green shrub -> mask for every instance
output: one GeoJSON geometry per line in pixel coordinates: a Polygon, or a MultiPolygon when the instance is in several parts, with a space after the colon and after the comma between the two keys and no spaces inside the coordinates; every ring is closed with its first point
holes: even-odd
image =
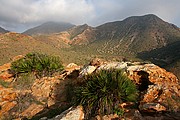
{"type": "Polygon", "coordinates": [[[54,72],[58,71],[62,71],[63,69],[62,63],[61,62],[59,58],[60,57],[50,56],[49,56],[45,54],[34,53],[30,53],[28,54],[23,58],[16,61],[12,63],[11,68],[11,70],[15,72],[15,74],[24,73],[30,73],[32,72],[37,73],[35,74],[41,77],[44,76],[48,76],[53,74],[54,72]]]}
{"type": "Polygon", "coordinates": [[[119,70],[112,69],[110,70],[102,70],[98,72],[84,77],[83,84],[79,85],[81,86],[76,89],[76,103],[79,104],[83,105],[86,115],[86,117],[89,117],[98,114],[102,115],[109,114],[117,112],[120,103],[132,101],[130,102],[136,102],[137,100],[138,91],[136,88],[135,84],[126,76],[119,70]]]}

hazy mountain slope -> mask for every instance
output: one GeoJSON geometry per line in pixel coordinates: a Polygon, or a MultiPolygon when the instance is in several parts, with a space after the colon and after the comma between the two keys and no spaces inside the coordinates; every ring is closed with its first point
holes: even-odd
{"type": "Polygon", "coordinates": [[[10,32],[4,29],[4,28],[0,27],[0,33],[5,33],[10,32]]]}
{"type": "Polygon", "coordinates": [[[46,34],[57,33],[68,30],[69,29],[73,27],[74,25],[69,23],[61,22],[47,22],[43,24],[38,26],[25,31],[25,32],[22,33],[29,35],[46,34]]]}

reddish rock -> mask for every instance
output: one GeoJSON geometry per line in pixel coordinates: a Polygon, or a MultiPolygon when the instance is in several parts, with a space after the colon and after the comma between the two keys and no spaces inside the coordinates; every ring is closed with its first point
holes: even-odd
{"type": "Polygon", "coordinates": [[[99,66],[103,64],[104,62],[102,59],[96,58],[92,60],[91,61],[89,65],[94,66],[99,66]]]}
{"type": "Polygon", "coordinates": [[[145,94],[143,94],[141,95],[143,99],[141,100],[140,109],[142,110],[146,110],[148,109],[143,107],[144,105],[147,107],[146,104],[153,104],[164,105],[165,108],[161,109],[162,107],[158,109],[154,108],[154,110],[158,111],[171,110],[177,111],[180,110],[180,105],[178,101],[179,98],[180,100],[180,88],[179,90],[180,85],[179,85],[177,77],[173,74],[153,64],[146,64],[142,65],[133,65],[128,67],[127,72],[128,70],[128,75],[130,79],[134,80],[139,87],[140,91],[146,91],[145,94]]]}
{"type": "Polygon", "coordinates": [[[23,55],[18,55],[14,57],[11,59],[14,61],[16,61],[24,57],[23,55]]]}
{"type": "Polygon", "coordinates": [[[1,66],[0,67],[0,73],[3,71],[5,71],[9,69],[10,69],[11,63],[6,63],[8,64],[5,64],[1,66]]]}
{"type": "Polygon", "coordinates": [[[7,71],[2,72],[0,75],[0,79],[6,80],[9,79],[15,75],[11,73],[7,70],[7,71]]]}
{"type": "Polygon", "coordinates": [[[30,105],[27,109],[23,111],[20,115],[21,116],[29,118],[33,117],[35,115],[44,109],[44,106],[42,105],[38,105],[33,103],[33,104],[30,105]]]}
{"type": "Polygon", "coordinates": [[[1,107],[0,112],[0,116],[1,116],[8,113],[8,111],[12,109],[17,103],[16,101],[17,93],[15,91],[14,92],[12,88],[5,88],[1,86],[0,87],[0,105],[1,107]]]}

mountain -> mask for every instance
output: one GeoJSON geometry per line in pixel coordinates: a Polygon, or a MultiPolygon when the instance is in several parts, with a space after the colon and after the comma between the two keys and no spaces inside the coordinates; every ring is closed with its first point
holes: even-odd
{"type": "Polygon", "coordinates": [[[57,36],[49,35],[40,36],[38,37],[42,37],[40,41],[40,38],[30,36],[23,34],[12,32],[7,32],[9,33],[1,34],[0,35],[0,65],[1,65],[13,60],[11,59],[18,55],[24,55],[31,52],[35,52],[42,53],[46,54],[59,56],[64,64],[68,64],[73,62],[79,64],[84,64],[86,63],[87,57],[91,58],[91,56],[80,54],[74,51],[75,50],[70,50],[70,45],[58,38],[62,38],[62,33],[56,34],[55,35],[57,36]]]}
{"type": "Polygon", "coordinates": [[[166,22],[154,15],[149,14],[151,15],[140,16],[136,16],[130,17],[122,21],[113,22],[104,24],[100,26],[96,27],[96,39],[94,43],[92,44],[100,44],[101,48],[100,48],[102,52],[108,53],[108,51],[113,54],[114,53],[119,52],[116,50],[120,49],[119,53],[120,52],[127,52],[136,53],[134,54],[144,51],[149,51],[154,49],[163,47],[169,44],[173,43],[177,41],[180,41],[180,32],[179,28],[172,24],[170,24],[166,22]]]}
{"type": "Polygon", "coordinates": [[[69,23],[61,22],[47,22],[43,24],[36,27],[30,29],[22,33],[25,34],[30,35],[45,34],[57,33],[68,30],[69,29],[73,27],[74,25],[69,23]]]}
{"type": "Polygon", "coordinates": [[[5,33],[10,32],[4,29],[4,28],[0,27],[0,33],[5,33]]]}
{"type": "Polygon", "coordinates": [[[57,54],[64,55],[63,58],[66,61],[71,59],[71,61],[76,60],[79,64],[84,60],[86,61],[93,57],[101,57],[105,59],[114,58],[120,60],[124,58],[135,60],[145,60],[150,61],[154,63],[171,71],[176,71],[180,70],[179,64],[180,62],[179,54],[180,48],[180,29],[176,26],[170,23],[166,22],[157,16],[152,14],[141,16],[133,16],[125,19],[121,21],[109,22],[102,25],[96,27],[92,27],[86,24],[77,26],[67,23],[59,23],[49,22],[41,25],[25,32],[25,34],[31,34],[36,41],[47,47],[44,52],[52,49],[48,49],[49,46],[56,51],[62,51],[57,54]],[[60,28],[60,31],[57,31],[53,28],[60,28]],[[67,27],[61,27],[65,25],[67,27]],[[53,29],[47,29],[51,27],[53,29]]]}
{"type": "MultiPolygon", "coordinates": [[[[180,70],[180,67],[178,67],[180,59],[179,55],[180,51],[179,42],[180,44],[180,29],[176,26],[163,20],[155,15],[151,14],[141,16],[134,16],[127,18],[122,21],[118,21],[106,23],[97,27],[91,27],[86,24],[74,27],[66,31],[57,34],[53,34],[50,38],[56,37],[72,46],[65,50],[73,50],[78,53],[90,56],[95,55],[100,55],[104,57],[102,58],[107,58],[111,56],[118,59],[123,57],[123,56],[128,58],[138,60],[136,59],[141,59],[150,61],[154,63],[171,71],[175,68],[176,69],[180,70]]],[[[50,42],[53,39],[49,39],[50,42]]],[[[175,74],[179,77],[180,75],[175,74]]]]}
{"type": "Polygon", "coordinates": [[[156,49],[169,45],[178,41],[180,41],[180,29],[176,26],[172,24],[166,22],[161,19],[155,15],[151,14],[147,14],[149,15],[139,16],[134,16],[127,18],[122,21],[118,21],[106,23],[97,27],[93,27],[89,26],[86,24],[78,26],[75,26],[62,33],[52,35],[54,36],[58,35],[60,37],[62,34],[61,38],[65,38],[67,43],[71,45],[79,45],[84,49],[88,47],[87,51],[92,48],[93,52],[97,52],[99,54],[106,54],[119,55],[123,53],[127,54],[135,55],[138,53],[146,51],[150,51],[156,49]],[[84,45],[84,48],[81,46],[84,45]]]}

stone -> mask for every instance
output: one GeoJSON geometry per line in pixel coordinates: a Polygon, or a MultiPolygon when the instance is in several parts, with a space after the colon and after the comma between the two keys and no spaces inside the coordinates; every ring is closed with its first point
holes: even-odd
{"type": "Polygon", "coordinates": [[[69,75],[70,76],[73,78],[76,76],[76,77],[79,76],[79,71],[81,68],[81,66],[79,66],[74,63],[71,63],[67,65],[65,69],[66,72],[63,74],[64,78],[69,75]]]}
{"type": "Polygon", "coordinates": [[[165,106],[158,104],[160,103],[144,103],[146,104],[142,104],[139,106],[140,110],[147,111],[152,112],[150,111],[155,111],[159,112],[162,111],[166,111],[166,107],[163,107],[165,106]]]}
{"type": "Polygon", "coordinates": [[[80,66],[78,66],[78,65],[74,63],[71,63],[67,65],[65,69],[67,71],[71,71],[71,72],[75,70],[80,70],[80,66]]]}
{"type": "Polygon", "coordinates": [[[79,76],[81,77],[85,75],[87,75],[93,73],[96,69],[96,67],[94,66],[88,66],[83,69],[81,71],[79,76]]]}
{"type": "Polygon", "coordinates": [[[7,70],[7,71],[2,72],[0,75],[0,79],[5,80],[7,80],[13,77],[15,75],[11,73],[7,70]]]}
{"type": "Polygon", "coordinates": [[[0,87],[0,108],[1,106],[0,112],[0,116],[1,116],[8,113],[8,111],[12,109],[17,103],[16,101],[17,93],[15,91],[14,92],[12,88],[5,88],[1,86],[0,87]]]}
{"type": "Polygon", "coordinates": [[[14,57],[13,56],[12,61],[16,61],[24,57],[23,55],[18,55],[14,57]]]}
{"type": "Polygon", "coordinates": [[[27,109],[23,111],[20,115],[24,117],[31,118],[32,117],[44,109],[44,106],[42,105],[38,105],[33,103],[33,104],[30,105],[27,109]]]}
{"type": "Polygon", "coordinates": [[[121,70],[126,69],[127,65],[127,63],[125,62],[112,62],[110,63],[104,64],[100,66],[97,70],[106,69],[104,70],[111,69],[123,69],[121,70]]]}
{"type": "Polygon", "coordinates": [[[103,64],[104,63],[103,60],[99,59],[100,58],[96,58],[92,60],[91,60],[89,65],[94,66],[99,66],[103,64]]]}
{"type": "MultiPolygon", "coordinates": [[[[105,115],[101,117],[98,115],[94,118],[90,119],[93,120],[119,120],[119,116],[115,114],[111,114],[109,115],[105,115]]],[[[121,118],[121,120],[122,120],[122,119],[121,118]]]]}
{"type": "Polygon", "coordinates": [[[84,119],[84,115],[83,108],[82,106],[76,106],[78,107],[73,108],[75,107],[70,107],[70,108],[59,115],[51,119],[48,120],[83,120],[84,119]]]}
{"type": "Polygon", "coordinates": [[[6,63],[8,64],[5,64],[1,66],[0,67],[0,73],[3,71],[5,71],[9,69],[10,69],[11,63],[6,63]]]}

